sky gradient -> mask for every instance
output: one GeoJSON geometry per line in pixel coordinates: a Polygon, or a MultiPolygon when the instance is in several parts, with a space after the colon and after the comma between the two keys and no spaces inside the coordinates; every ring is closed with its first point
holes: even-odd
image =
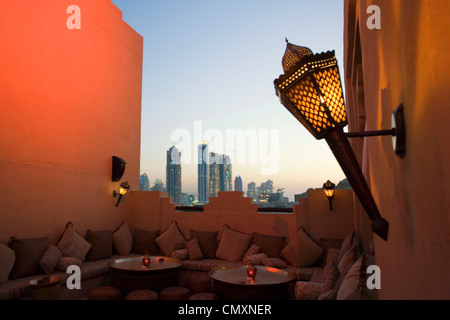
{"type": "Polygon", "coordinates": [[[198,144],[205,140],[211,144],[211,151],[229,154],[233,165],[233,178],[238,174],[243,178],[244,192],[251,181],[259,185],[269,179],[273,180],[275,189],[282,188],[292,202],[295,194],[303,193],[309,188],[319,188],[328,179],[337,183],[345,177],[332,153],[324,140],[316,140],[284,107],[276,96],[273,81],[283,73],[281,62],[286,46],[285,37],[293,44],[309,47],[314,53],[331,50],[335,50],[342,78],[343,66],[343,2],[334,0],[237,0],[169,0],[161,1],[125,0],[111,0],[123,13],[123,19],[144,38],[144,48],[141,141],[141,173],[147,173],[151,185],[158,178],[165,182],[166,151],[173,145],[182,146],[182,191],[197,193],[197,177],[196,152],[198,144]]]}

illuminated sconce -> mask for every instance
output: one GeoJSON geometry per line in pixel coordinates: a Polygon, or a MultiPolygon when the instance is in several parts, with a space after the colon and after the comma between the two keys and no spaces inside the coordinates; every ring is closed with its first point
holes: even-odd
{"type": "Polygon", "coordinates": [[[116,202],[116,207],[118,206],[121,199],[129,190],[130,188],[130,184],[129,186],[128,182],[122,182],[120,185],[119,190],[118,192],[114,190],[113,193],[113,197],[119,197],[117,203],[116,202]]]}
{"type": "Polygon", "coordinates": [[[329,201],[330,212],[331,211],[333,211],[332,205],[332,201],[334,197],[335,185],[335,184],[328,180],[327,182],[323,184],[323,186],[324,192],[329,201]]]}
{"type": "Polygon", "coordinates": [[[126,161],[119,157],[115,156],[113,156],[112,159],[112,180],[113,182],[120,181],[124,173],[126,165],[126,161]]]}
{"type": "Polygon", "coordinates": [[[337,160],[370,219],[372,231],[387,242],[389,223],[380,214],[358,162],[348,141],[348,137],[355,137],[385,135],[393,135],[394,150],[401,159],[405,156],[405,127],[402,104],[393,114],[393,129],[384,131],[361,132],[350,134],[344,133],[343,128],[348,124],[346,114],[342,87],[337,62],[334,51],[329,51],[325,53],[315,54],[309,49],[291,44],[286,38],[287,46],[282,62],[284,74],[274,81],[276,93],[280,101],[293,116],[304,125],[307,130],[317,139],[325,139],[337,160]]]}

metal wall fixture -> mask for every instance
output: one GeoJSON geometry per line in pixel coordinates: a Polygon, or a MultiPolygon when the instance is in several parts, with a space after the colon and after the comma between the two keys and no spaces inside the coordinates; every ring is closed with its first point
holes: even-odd
{"type": "Polygon", "coordinates": [[[123,182],[120,184],[119,191],[114,190],[113,193],[113,197],[117,197],[118,195],[118,201],[117,199],[116,207],[118,206],[123,196],[129,191],[130,187],[131,186],[127,183],[129,182],[123,182]]]}
{"type": "Polygon", "coordinates": [[[304,125],[307,130],[318,140],[325,139],[370,219],[372,231],[387,242],[388,236],[389,224],[380,214],[361,169],[347,138],[355,137],[385,135],[392,135],[394,150],[400,158],[404,158],[406,150],[405,145],[406,140],[403,104],[393,112],[393,126],[392,130],[351,133],[344,133],[343,128],[348,125],[343,93],[338,66],[334,51],[329,51],[325,53],[315,54],[308,48],[290,44],[286,38],[287,46],[282,61],[284,74],[274,81],[276,93],[280,101],[293,116],[304,125]]]}
{"type": "Polygon", "coordinates": [[[334,196],[335,186],[334,182],[333,184],[330,180],[327,180],[323,185],[324,192],[329,202],[330,211],[333,211],[332,203],[334,196]]]}

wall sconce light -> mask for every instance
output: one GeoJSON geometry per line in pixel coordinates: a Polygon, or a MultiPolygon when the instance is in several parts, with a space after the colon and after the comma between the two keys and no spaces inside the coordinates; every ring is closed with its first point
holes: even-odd
{"type": "Polygon", "coordinates": [[[126,161],[116,156],[112,156],[112,180],[113,182],[120,181],[124,173],[126,164],[126,161]]]}
{"type": "Polygon", "coordinates": [[[113,197],[117,197],[118,195],[118,200],[116,204],[116,208],[118,206],[121,199],[129,190],[130,188],[130,184],[129,186],[128,182],[122,182],[120,185],[118,193],[115,189],[113,192],[113,197]]]}
{"type": "Polygon", "coordinates": [[[329,201],[329,203],[330,211],[333,211],[332,205],[332,201],[334,197],[335,185],[335,184],[328,180],[327,181],[327,182],[323,184],[323,186],[324,192],[329,201]]]}
{"type": "MultiPolygon", "coordinates": [[[[315,54],[308,48],[292,45],[286,38],[287,46],[282,62],[284,74],[274,81],[276,93],[280,101],[293,116],[304,125],[307,130],[317,139],[325,139],[337,160],[370,219],[372,231],[387,242],[389,223],[380,214],[361,169],[348,140],[352,135],[343,132],[343,128],[348,124],[346,114],[343,93],[338,66],[334,51],[329,51],[325,53],[315,54]]],[[[401,159],[405,154],[405,129],[402,105],[393,114],[394,122],[392,130],[381,132],[382,135],[390,134],[394,136],[394,150],[401,159]]],[[[352,136],[380,135],[380,131],[379,132],[358,133],[352,136]]]]}

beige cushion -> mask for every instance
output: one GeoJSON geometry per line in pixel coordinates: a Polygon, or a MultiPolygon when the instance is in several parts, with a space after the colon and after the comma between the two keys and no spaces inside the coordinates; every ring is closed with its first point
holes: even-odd
{"type": "Polygon", "coordinates": [[[62,256],[62,254],[60,250],[53,244],[51,244],[46,250],[39,262],[40,267],[43,269],[46,274],[49,274],[53,272],[59,260],[62,256]]]}
{"type": "Polygon", "coordinates": [[[204,257],[200,247],[199,242],[197,239],[198,238],[193,238],[186,243],[186,247],[188,252],[189,258],[189,260],[199,260],[203,258],[204,257]]]}
{"type": "Polygon", "coordinates": [[[113,232],[113,244],[114,248],[117,252],[118,253],[122,255],[126,255],[130,253],[132,251],[133,247],[133,236],[129,227],[126,221],[123,221],[119,228],[113,232]]]}
{"type": "Polygon", "coordinates": [[[257,265],[263,265],[262,260],[268,256],[264,253],[256,253],[258,254],[248,255],[244,256],[242,263],[248,265],[250,264],[257,265]]]}
{"type": "Polygon", "coordinates": [[[82,261],[76,258],[70,257],[61,257],[58,261],[57,265],[56,265],[55,269],[59,271],[66,272],[68,267],[72,265],[81,266],[82,262],[82,261]]]}
{"type": "Polygon", "coordinates": [[[361,291],[366,284],[366,276],[365,255],[363,255],[353,264],[351,268],[348,272],[337,293],[337,300],[360,300],[362,295],[361,291]]]}
{"type": "Polygon", "coordinates": [[[252,235],[241,232],[233,229],[226,225],[225,224],[222,234],[221,240],[220,240],[216,254],[217,258],[224,260],[233,262],[242,261],[244,255],[249,248],[252,239],[252,235]]]}
{"type": "Polygon", "coordinates": [[[99,260],[111,257],[113,253],[113,236],[111,230],[98,231],[92,230],[88,230],[86,236],[86,240],[92,245],[90,250],[86,256],[86,261],[92,261],[99,260]]]}
{"type": "Polygon", "coordinates": [[[267,257],[262,259],[262,264],[265,266],[283,269],[286,268],[287,268],[288,264],[283,259],[267,257]]]}
{"type": "Polygon", "coordinates": [[[189,258],[189,254],[187,249],[178,249],[180,250],[176,250],[172,252],[171,251],[170,257],[178,259],[182,261],[187,259],[189,258]]]}
{"type": "Polygon", "coordinates": [[[15,253],[12,249],[5,245],[0,243],[0,286],[7,282],[8,279],[14,265],[15,259],[15,253]]]}
{"type": "Polygon", "coordinates": [[[40,238],[18,239],[12,236],[11,241],[11,246],[15,253],[16,259],[12,271],[11,275],[11,279],[16,279],[32,275],[41,274],[42,270],[39,265],[39,262],[42,256],[48,247],[50,243],[49,238],[40,238]]]}
{"type": "Polygon", "coordinates": [[[62,235],[56,245],[61,252],[63,256],[79,258],[79,255],[73,256],[71,250],[71,244],[75,247],[82,258],[81,260],[83,261],[88,253],[92,246],[92,245],[76,232],[71,221],[66,226],[66,227],[62,235]]]}
{"type": "Polygon", "coordinates": [[[300,228],[295,235],[293,239],[289,241],[287,245],[282,249],[281,254],[282,258],[288,262],[291,265],[295,267],[310,267],[317,261],[322,257],[323,251],[322,247],[310,238],[302,228],[300,228]]]}
{"type": "Polygon", "coordinates": [[[338,263],[339,263],[345,253],[352,247],[353,241],[355,237],[355,231],[353,231],[347,235],[344,239],[340,248],[339,254],[338,257],[338,263]]]}
{"type": "Polygon", "coordinates": [[[179,229],[175,220],[169,226],[162,234],[155,238],[156,242],[163,254],[170,257],[171,252],[177,250],[182,249],[183,244],[185,246],[187,242],[184,236],[179,229]]]}

